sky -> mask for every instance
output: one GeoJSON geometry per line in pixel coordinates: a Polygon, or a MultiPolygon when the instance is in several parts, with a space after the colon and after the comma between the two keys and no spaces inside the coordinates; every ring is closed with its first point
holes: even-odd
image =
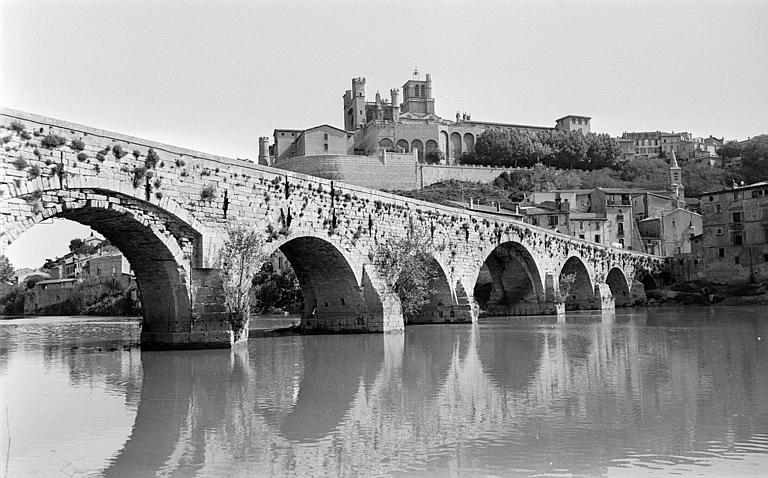
{"type": "MultiPolygon", "coordinates": [[[[270,136],[275,128],[305,128],[325,123],[343,128],[342,96],[355,76],[367,77],[366,93],[372,98],[377,90],[388,98],[390,88],[401,87],[417,67],[422,76],[431,72],[437,115],[452,119],[457,111],[471,113],[474,120],[553,126],[556,119],[569,114],[591,115],[593,131],[619,135],[625,131],[691,131],[694,135],[744,139],[768,131],[768,2],[761,0],[723,1],[522,1],[316,2],[92,0],[0,0],[0,105],[224,156],[256,159],[259,136],[270,136]]],[[[51,236],[61,237],[64,254],[70,238],[90,232],[52,225],[32,227],[6,254],[17,267],[37,265],[52,254],[51,236]],[[31,236],[38,228],[46,230],[43,243],[31,236]]]]}

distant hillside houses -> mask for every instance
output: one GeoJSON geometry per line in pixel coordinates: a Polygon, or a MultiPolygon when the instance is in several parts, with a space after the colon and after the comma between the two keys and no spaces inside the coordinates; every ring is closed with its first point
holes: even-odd
{"type": "Polygon", "coordinates": [[[92,236],[82,241],[81,249],[87,253],[71,252],[48,263],[48,268],[40,271],[35,271],[28,275],[37,275],[44,278],[35,283],[33,288],[27,290],[25,295],[24,314],[30,314],[42,313],[66,301],[71,295],[79,282],[88,279],[96,279],[102,282],[110,281],[123,287],[129,287],[135,283],[134,275],[129,263],[119,250],[104,240],[92,236]]]}
{"type": "Polygon", "coordinates": [[[694,137],[688,132],[671,133],[659,131],[644,132],[625,132],[617,139],[622,151],[622,159],[629,160],[640,158],[650,159],[661,158],[669,158],[674,151],[678,160],[705,160],[717,158],[717,149],[724,145],[724,139],[711,136],[707,138],[699,137],[694,137]]]}

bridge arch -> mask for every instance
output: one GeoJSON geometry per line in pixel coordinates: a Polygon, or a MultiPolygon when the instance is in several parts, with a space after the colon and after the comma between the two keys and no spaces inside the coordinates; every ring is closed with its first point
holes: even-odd
{"type": "Polygon", "coordinates": [[[606,276],[606,283],[610,289],[616,305],[618,307],[631,305],[631,302],[629,284],[623,271],[617,267],[613,267],[606,276]]]}
{"type": "Polygon", "coordinates": [[[498,245],[486,255],[474,281],[474,288],[473,295],[482,310],[491,315],[533,315],[541,313],[545,300],[545,291],[541,273],[541,269],[534,256],[525,245],[518,242],[509,241],[498,245]]]}
{"type": "MultiPolygon", "coordinates": [[[[157,206],[114,191],[109,192],[75,188],[44,191],[31,205],[28,197],[37,197],[38,193],[10,198],[0,204],[0,209],[7,210],[11,207],[22,210],[25,217],[14,222],[4,222],[3,250],[28,229],[45,220],[58,218],[67,219],[90,227],[103,236],[125,256],[134,271],[143,309],[142,345],[150,348],[156,343],[178,342],[173,336],[178,332],[189,332],[194,312],[190,283],[199,279],[193,272],[193,258],[201,240],[201,234],[157,206]],[[106,192],[111,200],[101,199],[106,192]]],[[[188,336],[184,340],[189,342],[193,338],[188,336]]],[[[179,343],[178,347],[192,346],[179,343]]]]}
{"type": "Polygon", "coordinates": [[[266,252],[271,253],[278,249],[285,255],[295,272],[301,288],[304,302],[302,316],[302,329],[307,332],[341,331],[347,329],[378,328],[375,317],[382,313],[381,299],[371,284],[366,284],[363,267],[354,261],[328,238],[316,233],[299,231],[279,241],[269,243],[266,252]]]}
{"type": "Polygon", "coordinates": [[[406,325],[411,324],[456,322],[472,322],[472,312],[470,302],[465,290],[459,280],[454,284],[445,264],[438,255],[433,255],[431,261],[433,267],[437,270],[437,275],[428,283],[428,288],[432,291],[426,304],[424,304],[418,316],[406,321],[406,325]]]}
{"type": "Polygon", "coordinates": [[[582,259],[577,256],[572,255],[564,263],[560,271],[558,280],[561,291],[568,291],[565,300],[565,307],[566,311],[571,310],[590,309],[594,301],[594,285],[590,273],[582,259]],[[572,277],[572,281],[567,280],[572,277]]]}

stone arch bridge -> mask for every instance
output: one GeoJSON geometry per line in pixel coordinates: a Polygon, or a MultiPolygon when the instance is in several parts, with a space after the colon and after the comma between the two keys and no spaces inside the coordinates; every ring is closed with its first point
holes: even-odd
{"type": "Polygon", "coordinates": [[[221,280],[216,265],[217,252],[227,236],[227,225],[233,220],[265,233],[267,253],[280,249],[295,269],[305,299],[302,327],[305,332],[384,332],[404,329],[399,300],[374,260],[374,252],[381,242],[419,230],[424,234],[440,273],[432,289],[437,290],[414,323],[474,322],[480,306],[490,314],[511,315],[553,314],[570,309],[606,309],[629,304],[640,285],[634,278],[655,270],[663,261],[658,257],[601,246],[509,219],[417,201],[378,191],[260,166],[249,161],[224,158],[8,109],[0,109],[1,164],[0,169],[0,253],[33,225],[50,218],[66,218],[92,227],[124,253],[136,275],[144,312],[141,342],[147,348],[183,348],[230,347],[235,339],[223,306],[221,280]],[[561,278],[568,278],[569,289],[560,288],[561,278]]]}

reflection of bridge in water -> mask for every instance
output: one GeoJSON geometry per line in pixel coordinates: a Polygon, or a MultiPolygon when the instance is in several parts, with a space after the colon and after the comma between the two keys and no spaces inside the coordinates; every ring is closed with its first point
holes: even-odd
{"type": "MultiPolygon", "coordinates": [[[[663,455],[681,455],[704,448],[704,442],[749,437],[757,425],[753,417],[768,415],[768,405],[760,404],[757,410],[743,410],[744,403],[762,403],[756,398],[768,392],[768,377],[760,373],[768,359],[760,349],[740,346],[756,331],[743,327],[727,330],[700,327],[693,329],[640,328],[624,323],[604,323],[597,318],[587,325],[556,324],[549,320],[516,328],[498,327],[491,323],[478,327],[414,328],[406,335],[293,337],[251,341],[250,353],[217,351],[192,354],[143,353],[144,383],[133,434],[104,474],[112,476],[205,472],[224,476],[245,469],[260,469],[266,473],[306,475],[358,473],[369,475],[438,463],[443,468],[471,468],[475,460],[492,469],[495,463],[507,471],[511,454],[521,469],[540,471],[562,468],[592,474],[634,450],[663,455]]],[[[650,313],[629,317],[631,323],[658,320],[650,313]]]]}

